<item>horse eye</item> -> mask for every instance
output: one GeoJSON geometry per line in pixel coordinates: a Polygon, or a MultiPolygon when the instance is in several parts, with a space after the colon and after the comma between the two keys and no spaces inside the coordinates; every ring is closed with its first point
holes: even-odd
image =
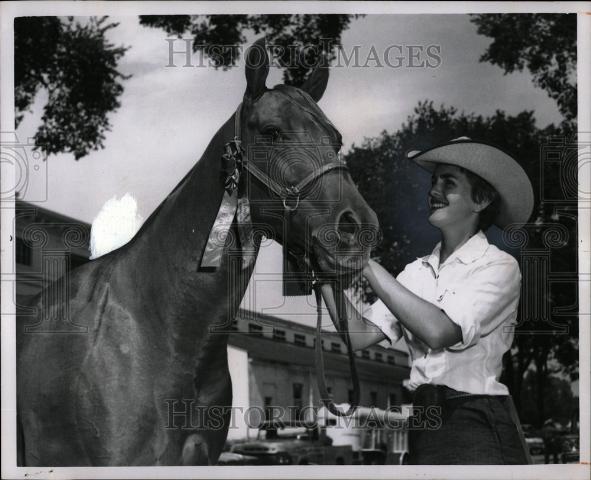
{"type": "Polygon", "coordinates": [[[268,127],[264,129],[263,132],[266,135],[272,136],[274,137],[280,135],[280,132],[278,128],[276,127],[268,127]]]}

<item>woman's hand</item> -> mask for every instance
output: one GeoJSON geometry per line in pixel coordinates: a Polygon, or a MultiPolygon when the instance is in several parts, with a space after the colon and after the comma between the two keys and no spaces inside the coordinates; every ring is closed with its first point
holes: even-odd
{"type": "Polygon", "coordinates": [[[379,283],[378,274],[392,282],[392,281],[398,283],[394,276],[390,275],[379,263],[371,259],[370,259],[367,264],[364,268],[362,273],[374,291],[379,287],[379,283]]]}
{"type": "Polygon", "coordinates": [[[368,277],[372,275],[372,264],[374,261],[370,259],[369,260],[366,266],[363,268],[362,273],[365,278],[369,280],[369,278],[368,277]]]}

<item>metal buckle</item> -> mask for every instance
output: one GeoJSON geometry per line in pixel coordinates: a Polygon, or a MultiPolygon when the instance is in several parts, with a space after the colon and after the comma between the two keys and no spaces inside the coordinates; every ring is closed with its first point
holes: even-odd
{"type": "Polygon", "coordinates": [[[300,193],[299,189],[295,186],[286,187],[287,194],[283,197],[282,202],[283,200],[283,205],[286,210],[291,212],[294,211],[298,208],[300,200],[300,193]],[[292,198],[295,197],[295,205],[292,206],[287,204],[288,199],[292,198]]]}

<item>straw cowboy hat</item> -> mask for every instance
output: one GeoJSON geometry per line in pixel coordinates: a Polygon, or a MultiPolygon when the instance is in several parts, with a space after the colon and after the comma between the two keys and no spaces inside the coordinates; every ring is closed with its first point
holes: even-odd
{"type": "Polygon", "coordinates": [[[500,195],[500,205],[499,212],[494,222],[498,227],[503,228],[511,224],[522,224],[527,222],[533,210],[534,197],[532,185],[527,175],[521,166],[508,154],[496,147],[464,137],[460,137],[449,142],[424,151],[409,151],[406,156],[430,172],[434,171],[438,164],[447,164],[461,167],[476,174],[491,184],[500,195]]]}

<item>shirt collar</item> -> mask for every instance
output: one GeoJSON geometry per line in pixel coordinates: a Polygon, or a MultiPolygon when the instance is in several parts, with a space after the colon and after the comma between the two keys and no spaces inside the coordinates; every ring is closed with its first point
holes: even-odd
{"type": "MultiPolygon", "coordinates": [[[[449,263],[455,259],[456,259],[465,264],[471,263],[482,257],[488,248],[489,247],[489,243],[484,233],[481,230],[474,235],[448,258],[445,263],[449,263]]],[[[441,241],[435,247],[431,254],[421,258],[422,262],[431,266],[435,273],[439,268],[441,241]]]]}

